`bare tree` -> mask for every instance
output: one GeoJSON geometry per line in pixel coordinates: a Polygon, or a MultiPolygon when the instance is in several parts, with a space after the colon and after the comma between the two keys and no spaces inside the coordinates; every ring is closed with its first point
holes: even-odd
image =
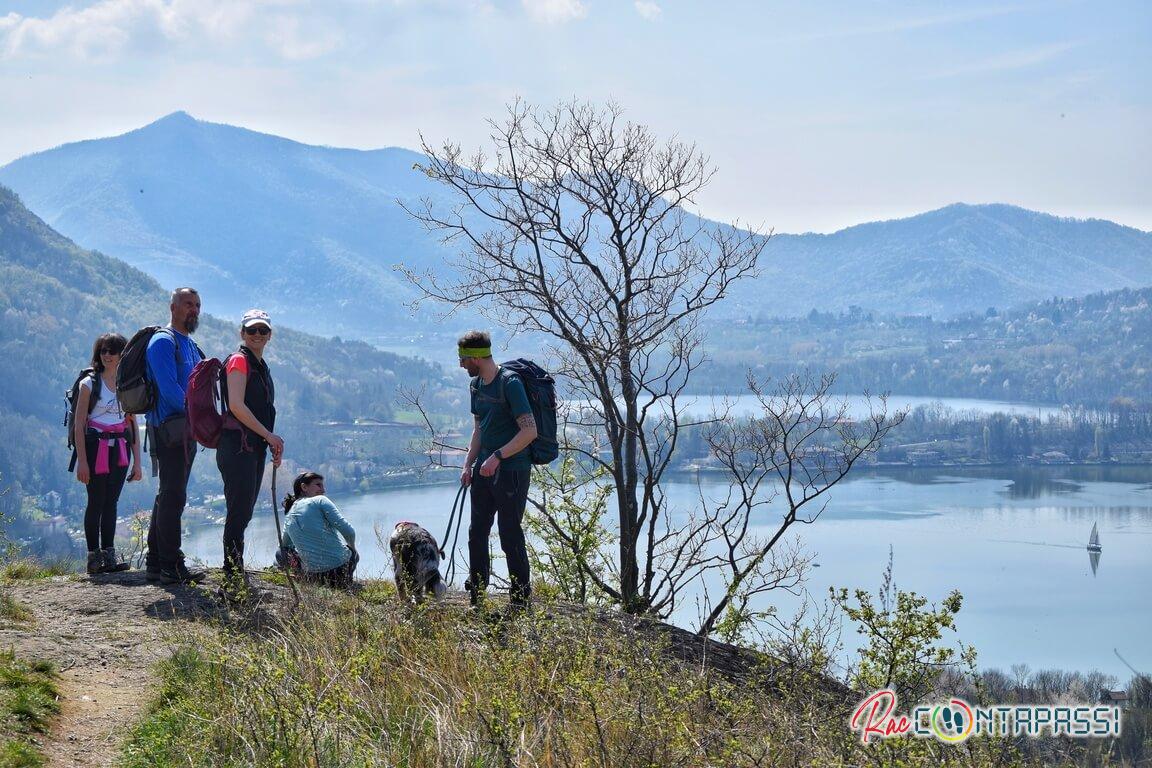
{"type": "Polygon", "coordinates": [[[715,172],[694,146],[674,141],[660,144],[647,128],[623,121],[619,108],[573,103],[542,111],[516,101],[502,123],[491,122],[494,155],[464,156],[456,144],[422,147],[430,160],[421,169],[455,193],[455,206],[425,202],[408,212],[462,250],[452,276],[406,271],[425,298],[447,303],[450,308],[474,307],[505,328],[545,335],[568,399],[588,403],[569,415],[569,449],[611,481],[618,520],[617,553],[611,562],[589,546],[589,519],[573,525],[571,511],[581,498],[567,467],[550,495],[564,504],[534,502],[544,520],[537,530],[554,544],[545,561],[576,594],[605,596],[629,611],[668,616],[688,589],[710,574],[720,575],[725,591],[701,619],[700,633],[712,633],[720,621],[747,618],[751,599],[771,588],[794,588],[807,561],[797,549],[775,548],[787,526],[816,518],[804,514],[890,429],[882,414],[858,426],[827,408],[829,378],[813,388],[811,381],[796,379],[778,400],[752,385],[766,413],[744,424],[713,418],[693,423],[684,414],[685,385],[703,360],[698,323],[703,312],[725,296],[733,282],[754,272],[768,235],[703,221],[684,210],[715,172]],[[672,521],[662,483],[684,429],[713,424],[709,443],[734,480],[728,501],[715,505],[703,502],[686,523],[672,521]],[[775,488],[788,500],[783,525],[769,542],[750,536],[775,488]]]}
{"type": "Polygon", "coordinates": [[[831,397],[835,374],[825,374],[817,380],[806,374],[789,376],[770,391],[750,373],[747,384],[760,405],[760,414],[748,420],[726,420],[715,423],[707,437],[708,445],[732,480],[726,499],[703,509],[701,515],[708,527],[709,551],[694,565],[701,573],[718,572],[727,589],[704,613],[698,627],[699,634],[710,634],[723,622],[728,633],[758,617],[749,613],[754,599],[774,589],[794,589],[802,583],[810,560],[795,546],[780,547],[783,535],[796,523],[812,524],[827,507],[829,490],[843,479],[858,461],[875,451],[889,431],[903,420],[904,412],[888,416],[886,397],[866,398],[867,414],[852,415],[847,400],[831,397]],[[771,537],[756,536],[752,526],[771,526],[773,508],[781,510],[771,537]]]}
{"type": "Polygon", "coordinates": [[[544,112],[516,101],[502,123],[491,122],[494,155],[464,157],[458,145],[423,146],[429,159],[423,171],[455,192],[460,203],[444,211],[428,201],[408,212],[450,241],[466,244],[454,277],[407,273],[426,297],[458,306],[475,306],[503,327],[544,334],[560,342],[552,349],[569,397],[590,401],[584,422],[604,434],[610,458],[588,448],[580,449],[590,462],[604,466],[613,480],[619,522],[618,583],[596,585],[630,612],[665,612],[671,600],[657,573],[659,555],[679,533],[670,529],[660,483],[672,457],[680,424],[678,399],[700,360],[699,314],[722,298],[735,280],[752,273],[768,237],[755,232],[712,224],[684,212],[715,172],[694,146],[675,141],[661,144],[646,127],[623,121],[619,107],[569,103],[544,112]]]}

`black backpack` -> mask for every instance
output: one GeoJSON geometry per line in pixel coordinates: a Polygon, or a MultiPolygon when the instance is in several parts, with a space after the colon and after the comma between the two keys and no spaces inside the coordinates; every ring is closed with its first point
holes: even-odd
{"type": "Polygon", "coordinates": [[[91,378],[93,381],[91,394],[88,406],[88,415],[92,412],[100,397],[103,385],[102,378],[98,375],[93,367],[87,367],[80,372],[72,385],[65,393],[66,407],[63,423],[67,430],[67,445],[71,452],[71,456],[68,468],[69,473],[74,470],[77,460],[74,426],[76,422],[76,409],[80,386],[87,379],[91,378]]]}
{"type": "MultiPolygon", "coordinates": [[[[559,447],[557,437],[557,406],[555,381],[551,375],[532,361],[522,358],[502,363],[496,379],[500,382],[498,398],[506,402],[504,391],[504,378],[505,372],[516,376],[523,382],[531,409],[537,426],[537,436],[529,446],[528,451],[531,462],[538,465],[547,465],[559,456],[559,447]]],[[[471,386],[475,392],[478,388],[478,380],[474,379],[471,386]]]]}
{"type": "Polygon", "coordinates": [[[146,326],[135,333],[123,351],[121,360],[117,373],[117,397],[123,412],[127,415],[145,414],[154,409],[157,401],[156,384],[149,378],[146,353],[149,343],[156,333],[163,332],[173,335],[176,364],[178,369],[182,361],[180,347],[170,329],[163,326],[146,326]]]}

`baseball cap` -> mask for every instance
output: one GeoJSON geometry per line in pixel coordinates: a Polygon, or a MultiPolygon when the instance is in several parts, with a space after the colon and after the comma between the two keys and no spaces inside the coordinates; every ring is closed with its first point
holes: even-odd
{"type": "Polygon", "coordinates": [[[261,309],[250,309],[243,314],[241,322],[241,328],[247,328],[256,325],[262,324],[271,328],[272,324],[268,313],[261,309]]]}

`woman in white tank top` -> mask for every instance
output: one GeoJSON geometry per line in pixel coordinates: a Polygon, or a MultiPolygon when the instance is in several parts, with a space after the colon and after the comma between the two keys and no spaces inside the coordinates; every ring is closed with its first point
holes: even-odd
{"type": "Polygon", "coordinates": [[[140,480],[142,476],[140,447],[136,419],[122,411],[116,396],[116,374],[127,340],[121,334],[105,333],[94,342],[91,365],[96,373],[81,382],[77,396],[74,441],[77,453],[76,476],[78,481],[85,484],[88,498],[84,522],[88,550],[87,573],[93,574],[126,570],[130,565],[120,562],[114,546],[118,500],[126,480],[140,480]]]}

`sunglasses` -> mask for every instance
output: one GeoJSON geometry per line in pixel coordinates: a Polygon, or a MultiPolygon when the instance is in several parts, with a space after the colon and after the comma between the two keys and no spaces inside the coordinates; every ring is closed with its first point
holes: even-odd
{"type": "Polygon", "coordinates": [[[243,329],[246,334],[265,336],[270,335],[271,329],[267,326],[259,325],[248,327],[243,329]]]}
{"type": "Polygon", "coordinates": [[[116,349],[104,347],[106,348],[100,348],[99,353],[102,355],[119,355],[122,353],[122,349],[116,349]]]}

